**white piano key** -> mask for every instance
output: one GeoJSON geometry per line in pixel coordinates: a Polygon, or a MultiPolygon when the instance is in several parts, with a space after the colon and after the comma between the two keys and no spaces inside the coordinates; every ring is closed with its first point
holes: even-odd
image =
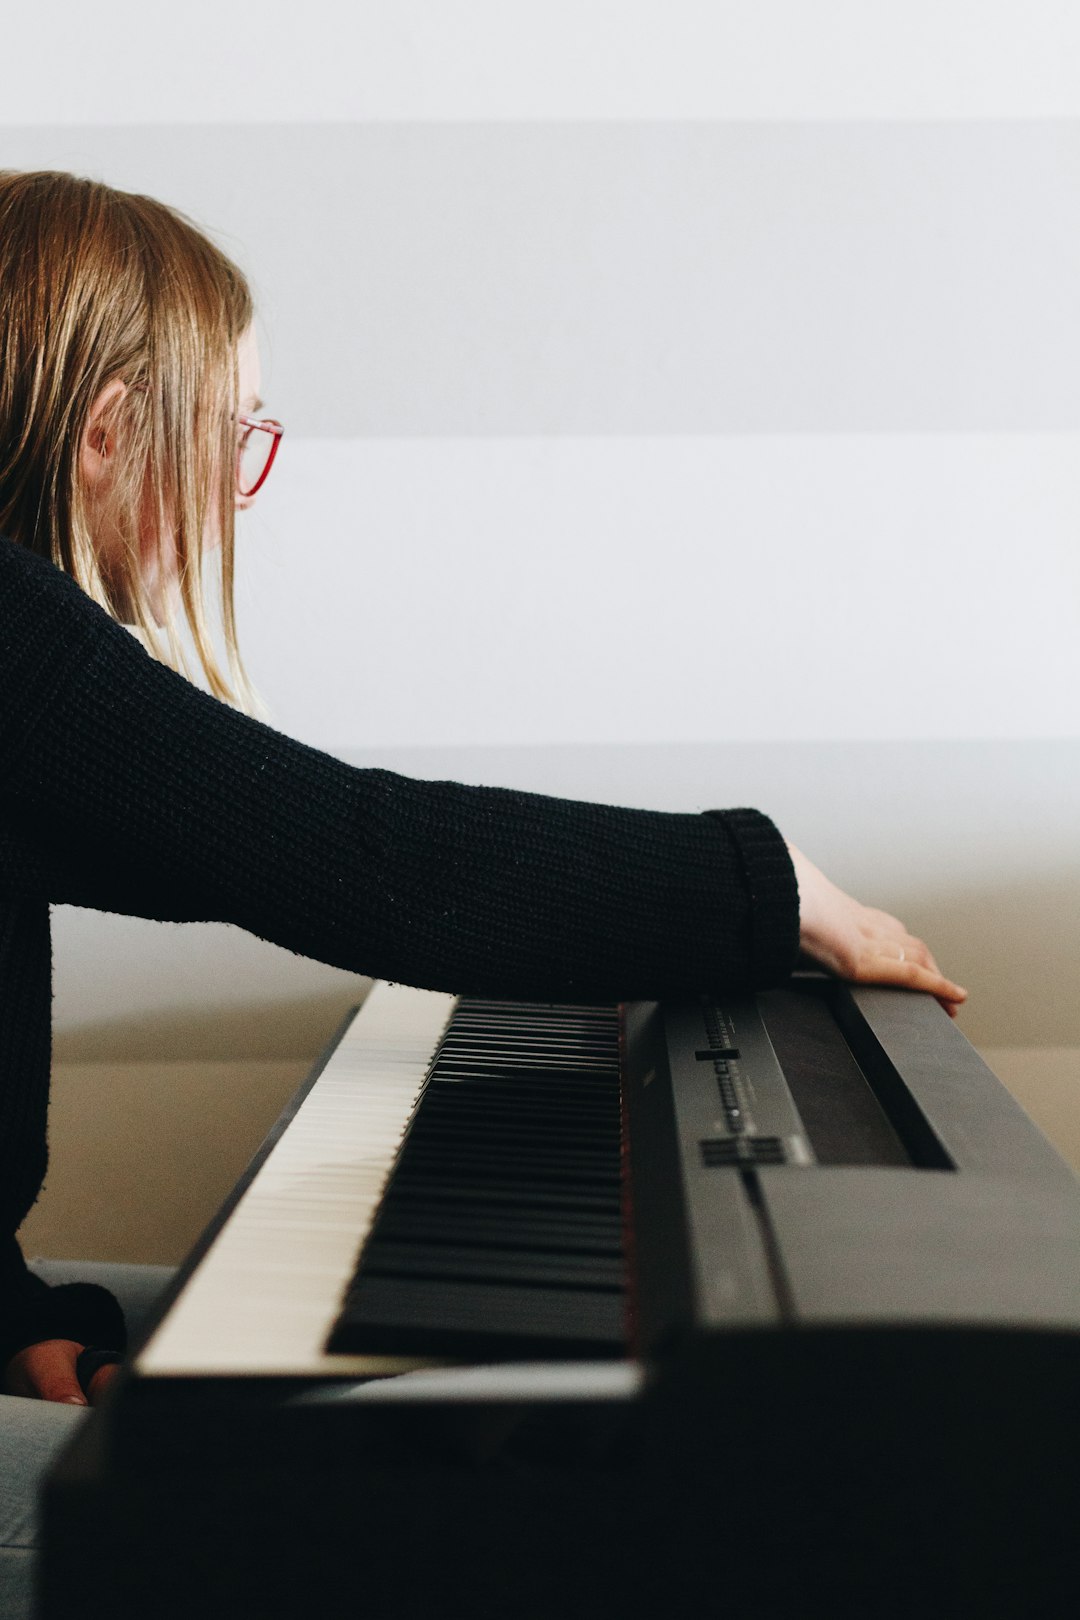
{"type": "Polygon", "coordinates": [[[252,1180],[165,1319],[136,1358],[135,1371],[145,1378],[236,1374],[357,1377],[428,1364],[417,1359],[326,1355],[322,1347],[337,1315],[436,1050],[455,1005],[454,996],[377,983],[291,1121],[252,1180]]]}

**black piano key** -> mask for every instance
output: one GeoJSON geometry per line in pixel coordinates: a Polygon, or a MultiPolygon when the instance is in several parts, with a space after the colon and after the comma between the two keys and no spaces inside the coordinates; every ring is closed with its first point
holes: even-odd
{"type": "Polygon", "coordinates": [[[602,1137],[523,1134],[507,1128],[499,1121],[493,1121],[490,1126],[478,1128],[475,1121],[465,1130],[438,1120],[429,1120],[413,1129],[408,1146],[409,1156],[419,1162],[423,1158],[452,1154],[456,1174],[460,1174],[466,1160],[502,1160],[510,1172],[533,1160],[570,1166],[577,1162],[591,1169],[597,1159],[611,1165],[611,1152],[618,1147],[618,1133],[608,1133],[606,1140],[602,1137]]]}
{"type": "Polygon", "coordinates": [[[448,1129],[418,1134],[410,1145],[410,1161],[418,1165],[452,1157],[456,1175],[465,1175],[470,1164],[502,1166],[508,1173],[524,1177],[533,1165],[557,1170],[568,1175],[577,1167],[590,1178],[597,1170],[611,1172],[612,1150],[617,1152],[618,1142],[585,1143],[548,1136],[523,1142],[520,1138],[500,1133],[481,1139],[473,1132],[448,1129]]]}
{"type": "Polygon", "coordinates": [[[505,1074],[497,1076],[462,1076],[450,1081],[441,1076],[428,1086],[431,1106],[458,1107],[466,1100],[507,1106],[511,1098],[518,1099],[521,1105],[542,1113],[558,1112],[584,1121],[608,1117],[612,1109],[612,1082],[605,1081],[601,1088],[538,1080],[529,1072],[509,1083],[505,1074]]]}
{"type": "Polygon", "coordinates": [[[436,1139],[411,1143],[410,1168],[430,1167],[436,1169],[445,1163],[451,1151],[455,1174],[462,1178],[474,1175],[479,1178],[494,1176],[501,1178],[510,1173],[522,1181],[542,1182],[559,1181],[569,1182],[583,1180],[601,1187],[608,1182],[618,1185],[619,1169],[611,1167],[610,1157],[598,1152],[565,1149],[547,1144],[513,1144],[512,1148],[498,1143],[488,1144],[471,1139],[453,1142],[436,1139]]]}
{"type": "Polygon", "coordinates": [[[425,1097],[425,1111],[411,1129],[421,1132],[435,1130],[444,1124],[480,1127],[483,1136],[506,1130],[532,1141],[537,1130],[551,1131],[579,1140],[606,1140],[619,1133],[620,1117],[609,1109],[559,1108],[559,1099],[534,1101],[525,1092],[507,1093],[491,1098],[471,1088],[459,1092],[425,1097]]]}
{"type": "Polygon", "coordinates": [[[405,1165],[397,1174],[384,1202],[384,1209],[413,1198],[423,1201],[435,1196],[451,1205],[470,1203],[480,1206],[590,1212],[619,1210],[621,1206],[619,1191],[599,1190],[587,1185],[560,1188],[554,1185],[538,1186],[510,1178],[486,1180],[471,1187],[463,1187],[448,1177],[411,1176],[405,1165]]]}
{"type": "Polygon", "coordinates": [[[436,1130],[440,1128],[481,1129],[483,1135],[507,1131],[532,1141],[539,1130],[585,1141],[592,1139],[607,1140],[620,1132],[620,1116],[611,1109],[566,1111],[553,1107],[546,1101],[536,1104],[521,1092],[489,1097],[470,1089],[456,1093],[433,1094],[425,1099],[424,1113],[413,1125],[413,1133],[436,1130]]]}
{"type": "Polygon", "coordinates": [[[590,1121],[608,1120],[614,1112],[609,1085],[599,1094],[571,1086],[534,1085],[516,1080],[512,1087],[505,1084],[505,1077],[485,1077],[480,1079],[460,1080],[450,1083],[440,1080],[431,1082],[425,1095],[425,1109],[454,1109],[466,1107],[475,1111],[491,1108],[504,1110],[525,1108],[540,1118],[548,1116],[578,1123],[587,1127],[590,1121]]]}
{"type": "Polygon", "coordinates": [[[391,1242],[383,1238],[368,1244],[364,1260],[364,1277],[376,1276],[419,1277],[433,1280],[441,1277],[461,1281],[484,1281],[519,1286],[543,1285],[570,1288],[587,1288],[622,1293],[623,1279],[621,1256],[610,1262],[598,1257],[539,1251],[511,1251],[453,1245],[420,1244],[413,1242],[391,1242]]]}
{"type": "MultiPolygon", "coordinates": [[[[451,1206],[490,1204],[520,1209],[554,1208],[568,1212],[580,1210],[613,1210],[619,1206],[619,1188],[608,1188],[603,1196],[587,1183],[531,1180],[512,1183],[502,1181],[493,1173],[489,1178],[474,1177],[466,1187],[444,1184],[440,1189],[440,1195],[451,1206]]],[[[384,1197],[383,1210],[390,1211],[400,1197],[405,1202],[413,1192],[424,1193],[428,1186],[427,1178],[420,1179],[411,1167],[408,1172],[402,1172],[403,1184],[384,1197]]]]}
{"type": "MultiPolygon", "coordinates": [[[[422,1124],[414,1127],[412,1138],[415,1145],[424,1142],[467,1145],[472,1142],[509,1147],[523,1141],[519,1125],[513,1120],[498,1116],[490,1120],[478,1119],[470,1112],[458,1118],[442,1113],[427,1118],[422,1124]]],[[[618,1146],[620,1135],[618,1128],[607,1125],[602,1129],[589,1131],[561,1128],[551,1121],[533,1122],[525,1140],[534,1151],[571,1152],[602,1154],[618,1146]]]]}
{"type": "Polygon", "coordinates": [[[410,1353],[442,1356],[523,1359],[611,1355],[625,1354],[624,1300],[620,1295],[561,1289],[521,1288],[484,1284],[449,1284],[370,1277],[342,1313],[328,1346],[332,1352],[399,1354],[407,1344],[410,1353]]]}
{"type": "Polygon", "coordinates": [[[618,1258],[622,1252],[621,1222],[618,1218],[589,1221],[581,1216],[569,1221],[542,1218],[534,1211],[502,1211],[485,1219],[482,1214],[471,1210],[464,1213],[448,1212],[444,1205],[424,1211],[420,1217],[413,1216],[406,1206],[390,1213],[379,1223],[382,1240],[393,1242],[446,1243],[465,1242],[479,1247],[500,1248],[528,1252],[535,1249],[547,1252],[602,1255],[618,1258]]]}
{"type": "Polygon", "coordinates": [[[485,1089],[471,1084],[452,1087],[429,1087],[424,1100],[425,1118],[429,1109],[432,1117],[454,1116],[459,1109],[464,1117],[483,1116],[485,1123],[493,1124],[500,1119],[522,1119],[525,1113],[539,1125],[559,1125],[565,1129],[586,1132],[610,1130],[618,1119],[609,1105],[596,1106],[581,1098],[566,1098],[562,1096],[533,1096],[524,1088],[485,1089]]]}
{"type": "Polygon", "coordinates": [[[605,1033],[539,1032],[509,1026],[477,1025],[470,1028],[456,1030],[445,1038],[440,1048],[440,1055],[462,1048],[474,1048],[484,1063],[489,1064],[496,1060],[500,1048],[514,1060],[537,1053],[543,1056],[549,1054],[580,1053],[593,1061],[611,1064],[611,1053],[605,1033]]]}
{"type": "Polygon", "coordinates": [[[462,1001],[444,1036],[329,1348],[418,1353],[503,1355],[596,1353],[599,1343],[623,1348],[622,1292],[621,1121],[617,1017],[614,1011],[462,1001]]]}

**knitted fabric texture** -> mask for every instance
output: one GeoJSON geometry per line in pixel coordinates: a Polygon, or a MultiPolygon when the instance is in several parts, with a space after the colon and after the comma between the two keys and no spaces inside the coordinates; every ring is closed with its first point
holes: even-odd
{"type": "MultiPolygon", "coordinates": [[[[798,895],[787,849],[772,823],[753,809],[689,815],[621,809],[352,768],[224,706],[154,660],[59,569],[0,539],[0,1234],[13,1235],[37,1195],[45,1171],[50,1029],[49,904],[66,903],[173,921],[226,921],[306,956],[364,974],[452,992],[561,1001],[608,1001],[763,985],[783,979],[794,965],[798,944],[798,895]]],[[[0,1253],[0,1361],[37,1337],[58,1336],[104,1345],[102,1307],[46,1289],[27,1273],[13,1240],[0,1253]]]]}

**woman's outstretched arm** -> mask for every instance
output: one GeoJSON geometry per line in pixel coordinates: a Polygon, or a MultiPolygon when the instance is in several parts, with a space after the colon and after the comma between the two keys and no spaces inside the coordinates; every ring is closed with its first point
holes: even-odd
{"type": "Polygon", "coordinates": [[[440,989],[567,999],[611,999],[777,981],[789,972],[799,949],[797,891],[787,847],[768,819],[751,810],[704,816],[628,810],[352,768],[225,707],[159,664],[59,571],[11,545],[0,545],[0,856],[0,889],[150,916],[230,921],[296,951],[357,971],[440,989]]]}
{"type": "MultiPolygon", "coordinates": [[[[441,989],[556,999],[616,999],[775,982],[791,970],[801,944],[815,960],[850,976],[916,984],[893,939],[910,938],[898,923],[841,895],[754,810],[682,815],[610,807],[355,769],[226,708],[159,664],[59,571],[8,543],[0,546],[0,883],[58,900],[158,917],[230,921],[296,951],[361,972],[441,989]],[[889,949],[857,948],[881,935],[889,949]]],[[[963,993],[934,972],[921,945],[919,986],[950,1000],[963,993]]]]}

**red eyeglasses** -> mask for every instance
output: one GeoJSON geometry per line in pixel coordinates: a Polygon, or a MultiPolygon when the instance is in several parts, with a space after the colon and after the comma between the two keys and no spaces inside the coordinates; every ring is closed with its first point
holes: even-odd
{"type": "Polygon", "coordinates": [[[237,451],[237,492],[244,497],[254,496],[265,482],[275,459],[284,429],[280,422],[268,418],[258,419],[242,415],[236,418],[241,431],[237,451]]]}

